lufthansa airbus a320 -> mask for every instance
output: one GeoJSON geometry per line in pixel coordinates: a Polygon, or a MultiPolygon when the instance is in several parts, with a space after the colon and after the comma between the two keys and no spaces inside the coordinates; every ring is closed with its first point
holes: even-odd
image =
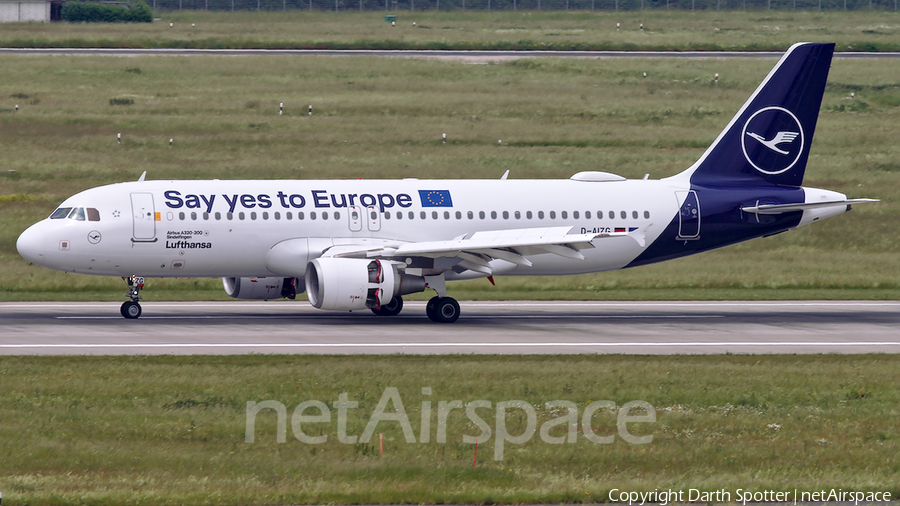
{"type": "Polygon", "coordinates": [[[400,314],[403,295],[432,289],[436,294],[427,304],[426,315],[435,322],[454,322],[461,315],[458,303],[447,294],[446,281],[506,275],[556,276],[616,270],[668,260],[786,231],[850,210],[851,205],[872,199],[850,199],[837,192],[801,186],[835,45],[806,42],[792,46],[697,162],[679,174],[659,180],[631,180],[606,172],[581,172],[566,180],[390,180],[148,181],[143,179],[89,189],[67,199],[47,218],[25,230],[17,240],[18,252],[30,262],[65,272],[122,277],[130,284],[129,297],[120,310],[125,318],[139,318],[144,277],[222,277],[226,293],[240,299],[292,298],[305,290],[311,305],[324,310],[369,310],[382,317],[400,314]]]}

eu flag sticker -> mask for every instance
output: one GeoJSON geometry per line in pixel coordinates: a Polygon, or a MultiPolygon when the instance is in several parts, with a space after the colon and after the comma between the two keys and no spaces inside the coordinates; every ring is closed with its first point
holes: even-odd
{"type": "Polygon", "coordinates": [[[452,207],[452,199],[449,190],[418,190],[422,206],[423,207],[452,207]]]}

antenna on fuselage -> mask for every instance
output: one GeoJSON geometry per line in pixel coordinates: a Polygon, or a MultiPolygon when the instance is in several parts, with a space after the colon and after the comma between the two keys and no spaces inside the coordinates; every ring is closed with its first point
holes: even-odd
{"type": "Polygon", "coordinates": [[[500,179],[502,180],[506,180],[507,179],[510,172],[510,171],[508,168],[506,171],[500,179]]]}
{"type": "Polygon", "coordinates": [[[137,181],[139,182],[143,182],[147,173],[145,170],[141,175],[137,181]]]}

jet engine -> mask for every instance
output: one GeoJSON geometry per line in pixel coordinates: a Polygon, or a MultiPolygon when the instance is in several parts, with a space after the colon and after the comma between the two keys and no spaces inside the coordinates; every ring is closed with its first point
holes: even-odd
{"type": "Polygon", "coordinates": [[[267,300],[283,298],[295,299],[297,286],[301,286],[302,281],[295,278],[271,277],[226,277],[222,279],[225,292],[233,298],[245,300],[267,300]]]}
{"type": "Polygon", "coordinates": [[[378,309],[383,304],[387,304],[396,296],[423,291],[425,287],[424,278],[400,273],[395,265],[389,262],[375,259],[327,258],[316,258],[308,264],[305,277],[308,299],[314,307],[327,310],[346,309],[378,309]]]}

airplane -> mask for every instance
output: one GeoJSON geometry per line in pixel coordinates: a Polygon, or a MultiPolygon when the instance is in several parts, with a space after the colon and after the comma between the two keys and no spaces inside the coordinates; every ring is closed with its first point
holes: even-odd
{"type": "Polygon", "coordinates": [[[120,307],[124,318],[139,318],[145,277],[222,277],[225,293],[237,299],[263,300],[291,298],[305,291],[312,306],[325,310],[370,310],[378,316],[395,316],[403,309],[403,295],[431,290],[437,294],[425,305],[428,319],[450,324],[460,317],[459,303],[448,295],[446,281],[501,276],[561,276],[623,269],[669,260],[788,231],[850,210],[853,204],[877,201],[873,199],[850,199],[838,192],[801,186],[834,49],[831,43],[798,43],[791,47],[699,159],[680,174],[657,180],[632,180],[602,171],[580,172],[565,180],[510,180],[505,176],[495,180],[168,180],[126,182],[88,189],[65,200],[49,217],[31,226],[18,237],[17,250],[31,263],[66,272],[123,277],[129,285],[128,300],[120,307]]]}

